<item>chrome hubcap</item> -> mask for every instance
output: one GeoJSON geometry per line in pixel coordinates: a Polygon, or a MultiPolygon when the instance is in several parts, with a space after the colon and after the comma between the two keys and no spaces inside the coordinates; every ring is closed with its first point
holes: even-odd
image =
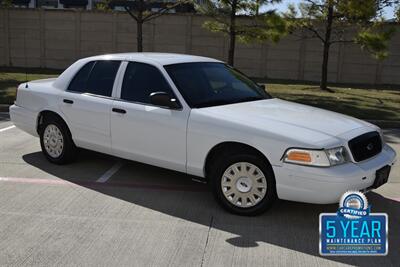
{"type": "Polygon", "coordinates": [[[43,136],[43,141],[46,152],[53,158],[57,158],[62,154],[64,141],[63,143],[63,137],[61,132],[58,127],[52,124],[50,124],[45,128],[43,136]]]}
{"type": "Polygon", "coordinates": [[[252,207],[259,203],[265,197],[267,189],[267,184],[265,176],[259,168],[253,164],[246,162],[240,162],[233,164],[226,169],[221,180],[221,187],[224,195],[227,200],[235,206],[245,208],[252,207]]]}
{"type": "Polygon", "coordinates": [[[242,193],[246,193],[250,191],[252,187],[252,183],[251,179],[250,179],[246,177],[242,177],[237,180],[236,185],[237,190],[242,193]]]}

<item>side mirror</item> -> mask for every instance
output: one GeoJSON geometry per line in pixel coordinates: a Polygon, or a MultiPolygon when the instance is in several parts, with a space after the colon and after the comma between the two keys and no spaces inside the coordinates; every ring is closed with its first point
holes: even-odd
{"type": "Polygon", "coordinates": [[[258,84],[259,87],[265,90],[266,90],[266,88],[265,84],[258,84]]]}
{"type": "Polygon", "coordinates": [[[176,109],[180,108],[180,106],[176,99],[172,98],[171,97],[168,93],[164,92],[154,92],[149,95],[151,104],[158,106],[166,107],[172,109],[176,109]]]}

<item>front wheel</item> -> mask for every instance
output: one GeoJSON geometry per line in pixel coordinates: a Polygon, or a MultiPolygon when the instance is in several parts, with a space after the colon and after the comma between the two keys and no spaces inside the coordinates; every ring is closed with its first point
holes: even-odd
{"type": "Polygon", "coordinates": [[[271,166],[262,159],[260,159],[257,155],[247,154],[235,155],[223,157],[213,165],[215,166],[211,179],[211,182],[214,195],[223,208],[233,213],[241,215],[257,215],[267,210],[276,199],[276,188],[274,175],[271,166]]]}

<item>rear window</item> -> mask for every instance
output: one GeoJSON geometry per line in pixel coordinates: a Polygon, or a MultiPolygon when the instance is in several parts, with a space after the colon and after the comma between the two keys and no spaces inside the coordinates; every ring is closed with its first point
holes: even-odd
{"type": "Polygon", "coordinates": [[[85,92],[86,88],[86,83],[90,74],[92,68],[95,62],[93,61],[86,64],[80,69],[71,82],[68,88],[69,91],[78,92],[85,92]]]}
{"type": "Polygon", "coordinates": [[[94,61],[88,63],[82,67],[72,80],[68,88],[69,91],[85,93],[89,93],[97,95],[106,96],[111,96],[114,82],[120,63],[120,61],[94,61]]]}

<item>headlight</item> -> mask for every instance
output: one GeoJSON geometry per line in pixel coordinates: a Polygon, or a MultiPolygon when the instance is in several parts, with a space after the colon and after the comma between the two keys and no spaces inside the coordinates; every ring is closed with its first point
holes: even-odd
{"type": "Polygon", "coordinates": [[[325,150],[326,153],[331,166],[336,165],[342,164],[346,162],[347,162],[347,160],[346,149],[343,147],[336,147],[338,148],[334,148],[325,150]]]}
{"type": "Polygon", "coordinates": [[[326,167],[342,164],[348,161],[346,150],[344,147],[339,147],[335,148],[323,150],[301,149],[296,148],[288,149],[285,154],[283,158],[284,162],[296,164],[313,166],[326,167]]]}

